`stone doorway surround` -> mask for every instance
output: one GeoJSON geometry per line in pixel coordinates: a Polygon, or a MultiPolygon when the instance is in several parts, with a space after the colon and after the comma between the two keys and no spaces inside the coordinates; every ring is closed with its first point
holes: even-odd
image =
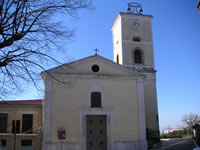
{"type": "Polygon", "coordinates": [[[86,135],[87,137],[86,130],[86,117],[89,115],[105,115],[106,117],[106,124],[107,140],[107,150],[112,150],[114,136],[113,138],[113,125],[112,114],[112,110],[108,108],[82,108],[80,111],[80,125],[81,139],[80,137],[81,141],[81,149],[83,150],[87,150],[87,143],[86,138],[87,140],[86,135]]]}

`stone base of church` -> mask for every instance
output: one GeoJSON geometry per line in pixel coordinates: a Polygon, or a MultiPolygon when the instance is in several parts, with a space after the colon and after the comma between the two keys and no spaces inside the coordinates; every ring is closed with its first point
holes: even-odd
{"type": "Polygon", "coordinates": [[[42,150],[82,150],[80,144],[81,143],[69,143],[61,142],[57,143],[49,142],[45,142],[44,144],[43,142],[43,146],[42,150]]]}
{"type": "Polygon", "coordinates": [[[123,142],[115,142],[113,150],[147,150],[147,141],[145,140],[140,140],[142,141],[137,141],[123,142]]]}
{"type": "MultiPolygon", "coordinates": [[[[112,147],[111,150],[147,150],[147,141],[145,140],[140,140],[142,141],[138,141],[122,142],[114,142],[113,146],[110,147],[112,147]]],[[[66,143],[62,142],[58,143],[47,142],[43,143],[43,149],[41,150],[82,150],[86,148],[82,148],[80,143],[66,143]]],[[[109,148],[108,150],[110,150],[109,148]]]]}

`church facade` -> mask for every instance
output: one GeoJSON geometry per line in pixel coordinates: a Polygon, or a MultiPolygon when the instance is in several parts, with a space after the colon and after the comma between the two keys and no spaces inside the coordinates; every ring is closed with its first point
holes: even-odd
{"type": "Polygon", "coordinates": [[[44,127],[43,150],[55,150],[59,149],[66,150],[147,150],[147,140],[150,141],[159,134],[158,112],[156,90],[156,79],[154,67],[153,42],[152,37],[152,16],[138,14],[124,13],[120,13],[112,26],[114,53],[114,61],[109,60],[99,55],[95,55],[50,69],[48,73],[44,72],[42,74],[45,86],[44,115],[44,127]]]}

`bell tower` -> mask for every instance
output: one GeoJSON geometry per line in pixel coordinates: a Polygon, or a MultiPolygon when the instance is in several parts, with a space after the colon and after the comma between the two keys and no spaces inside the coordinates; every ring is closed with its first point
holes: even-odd
{"type": "Polygon", "coordinates": [[[152,33],[152,18],[154,18],[150,15],[142,15],[141,12],[142,11],[141,7],[138,13],[133,6],[137,4],[138,3],[129,3],[129,7],[127,13],[124,13],[120,12],[112,27],[113,36],[114,56],[114,61],[120,64],[132,67],[140,68],[139,66],[151,68],[154,68],[153,44],[152,33]]]}
{"type": "Polygon", "coordinates": [[[120,12],[115,21],[111,29],[113,34],[113,46],[114,62],[115,62],[124,66],[132,69],[146,75],[146,79],[144,81],[144,94],[146,121],[147,136],[147,140],[152,142],[156,136],[156,141],[159,141],[159,131],[158,108],[157,104],[156,83],[156,71],[154,67],[154,52],[153,48],[152,29],[152,20],[153,16],[149,15],[142,15],[142,8],[140,4],[134,2],[128,3],[128,9],[126,13],[120,12]]]}

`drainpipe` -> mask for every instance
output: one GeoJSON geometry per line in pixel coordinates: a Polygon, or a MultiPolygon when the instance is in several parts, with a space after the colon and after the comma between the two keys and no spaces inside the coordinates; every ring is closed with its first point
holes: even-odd
{"type": "Polygon", "coordinates": [[[14,150],[16,150],[16,120],[14,120],[14,150]]]}

